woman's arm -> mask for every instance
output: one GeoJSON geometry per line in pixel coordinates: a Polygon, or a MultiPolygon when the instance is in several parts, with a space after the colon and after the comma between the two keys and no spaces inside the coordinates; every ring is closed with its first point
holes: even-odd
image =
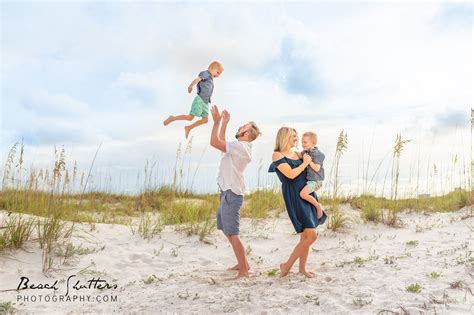
{"type": "MultiPolygon", "coordinates": [[[[284,175],[289,179],[293,179],[299,175],[307,167],[311,160],[311,158],[309,155],[305,154],[303,157],[303,163],[297,167],[292,169],[288,163],[283,163],[277,166],[277,169],[284,175]]],[[[272,161],[276,161],[284,157],[283,154],[282,154],[278,152],[274,152],[272,156],[272,161]]]]}

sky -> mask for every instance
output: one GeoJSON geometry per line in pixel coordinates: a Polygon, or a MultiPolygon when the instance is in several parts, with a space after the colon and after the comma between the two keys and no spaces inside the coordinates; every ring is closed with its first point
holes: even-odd
{"type": "Polygon", "coordinates": [[[175,122],[165,128],[161,123],[169,114],[188,114],[195,92],[187,94],[188,84],[214,60],[220,61],[226,70],[216,79],[212,102],[231,114],[227,140],[245,122],[254,120],[264,133],[253,145],[253,160],[246,171],[247,190],[277,185],[275,174],[267,174],[277,130],[282,126],[293,126],[300,133],[313,129],[319,136],[318,148],[326,154],[326,175],[334,166],[334,154],[338,135],[343,129],[348,138],[348,148],[341,157],[338,181],[346,195],[367,192],[380,194],[384,182],[390,181],[392,150],[397,133],[409,141],[400,158],[400,186],[406,194],[414,193],[415,178],[418,193],[438,194],[465,184],[471,152],[470,115],[473,98],[473,6],[471,2],[448,1],[436,2],[340,1],[296,2],[169,2],[157,1],[137,2],[87,1],[23,2],[1,1],[1,57],[0,160],[2,168],[12,144],[24,141],[26,168],[52,167],[55,148],[64,148],[69,169],[76,160],[79,168],[87,172],[93,166],[90,188],[132,193],[142,190],[147,185],[171,184],[174,169],[178,170],[181,186],[199,192],[215,192],[220,153],[208,145],[212,122],[193,130],[191,145],[184,138],[184,122],[175,122]]]}

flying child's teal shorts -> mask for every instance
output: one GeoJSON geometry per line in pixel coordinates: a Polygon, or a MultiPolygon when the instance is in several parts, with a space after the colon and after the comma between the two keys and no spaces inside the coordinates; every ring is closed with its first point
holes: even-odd
{"type": "Polygon", "coordinates": [[[208,117],[209,112],[209,103],[204,102],[201,97],[198,95],[194,98],[191,109],[190,114],[191,115],[198,117],[208,117]]]}

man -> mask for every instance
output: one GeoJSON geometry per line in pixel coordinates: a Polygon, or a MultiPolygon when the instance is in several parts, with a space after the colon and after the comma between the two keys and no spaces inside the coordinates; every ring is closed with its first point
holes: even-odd
{"type": "Polygon", "coordinates": [[[223,231],[230,243],[232,247],[237,260],[237,265],[228,269],[233,270],[238,270],[237,279],[248,276],[249,265],[245,255],[245,249],[239,237],[240,215],[240,209],[243,203],[243,196],[245,189],[245,184],[243,174],[245,169],[251,160],[251,150],[252,146],[251,142],[261,134],[255,122],[250,122],[240,127],[235,135],[236,141],[226,142],[225,138],[227,125],[230,119],[230,114],[225,110],[220,114],[218,108],[214,105],[211,109],[212,118],[214,122],[211,134],[210,145],[224,153],[221,160],[217,180],[220,191],[220,206],[217,215],[217,228],[223,231]]]}

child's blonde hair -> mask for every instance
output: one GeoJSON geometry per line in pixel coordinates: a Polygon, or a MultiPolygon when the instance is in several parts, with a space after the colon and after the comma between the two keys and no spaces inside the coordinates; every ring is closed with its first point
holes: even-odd
{"type": "Polygon", "coordinates": [[[290,136],[293,134],[297,135],[297,133],[295,129],[290,127],[282,127],[278,130],[275,142],[274,152],[280,152],[287,147],[290,140],[290,136]]]}
{"type": "Polygon", "coordinates": [[[318,140],[317,134],[311,131],[307,131],[309,132],[305,132],[302,136],[302,137],[306,137],[309,138],[310,141],[315,145],[317,144],[317,140],[318,140]]]}
{"type": "Polygon", "coordinates": [[[208,70],[209,70],[213,68],[216,68],[222,71],[224,71],[224,68],[221,63],[217,61],[214,61],[209,65],[208,70]]]}

